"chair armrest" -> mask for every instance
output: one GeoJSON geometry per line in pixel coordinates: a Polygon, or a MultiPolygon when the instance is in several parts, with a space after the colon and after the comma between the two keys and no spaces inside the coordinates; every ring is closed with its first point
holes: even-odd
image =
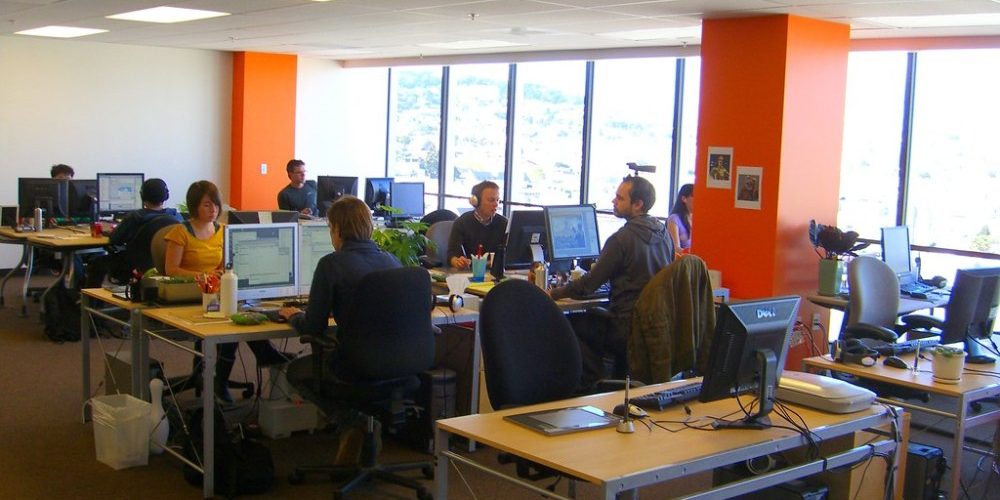
{"type": "Polygon", "coordinates": [[[846,327],[841,335],[841,339],[860,338],[871,338],[888,342],[895,342],[898,338],[897,333],[887,328],[864,323],[859,323],[852,326],[846,327]]]}
{"type": "Polygon", "coordinates": [[[300,342],[308,344],[313,348],[313,352],[316,353],[323,350],[332,350],[338,345],[336,340],[325,335],[303,335],[299,337],[300,342]]]}
{"type": "Polygon", "coordinates": [[[944,326],[944,322],[937,318],[925,315],[906,315],[901,318],[902,323],[906,326],[906,330],[918,329],[934,329],[943,330],[944,326]]]}

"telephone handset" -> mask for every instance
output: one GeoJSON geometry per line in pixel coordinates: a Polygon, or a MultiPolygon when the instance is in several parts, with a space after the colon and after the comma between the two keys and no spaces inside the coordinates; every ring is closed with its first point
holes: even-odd
{"type": "Polygon", "coordinates": [[[845,328],[841,335],[841,339],[853,339],[868,338],[882,341],[890,343],[894,343],[898,338],[898,334],[892,330],[887,328],[865,323],[859,323],[845,328]]]}

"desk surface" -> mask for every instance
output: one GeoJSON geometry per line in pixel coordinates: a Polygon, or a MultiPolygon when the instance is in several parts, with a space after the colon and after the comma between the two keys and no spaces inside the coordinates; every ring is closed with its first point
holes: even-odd
{"type": "MultiPolygon", "coordinates": [[[[950,299],[950,295],[942,295],[934,294],[929,296],[928,299],[915,299],[910,297],[900,296],[898,311],[898,315],[908,314],[920,310],[946,306],[950,299]]],[[[820,306],[843,311],[847,308],[848,302],[847,298],[840,296],[811,295],[807,297],[809,301],[820,306]]]]}
{"type": "Polygon", "coordinates": [[[112,291],[102,288],[87,288],[80,292],[94,299],[99,300],[112,306],[127,310],[134,309],[144,309],[165,306],[153,305],[143,302],[133,302],[129,300],[120,298],[113,295],[112,291]]]}
{"type": "Polygon", "coordinates": [[[20,233],[27,234],[27,241],[33,245],[56,249],[91,248],[106,246],[109,242],[109,238],[103,236],[97,237],[92,237],[88,231],[84,232],[75,231],[68,228],[58,228],[54,229],[47,229],[39,233],[20,233]]]}
{"type": "MultiPolygon", "coordinates": [[[[655,472],[657,481],[664,481],[764,454],[792,448],[803,444],[801,436],[793,431],[775,428],[764,430],[722,430],[715,434],[693,429],[671,432],[655,427],[650,431],[637,422],[635,434],[621,434],[610,428],[553,436],[546,436],[504,420],[502,416],[538,410],[590,404],[609,412],[624,396],[617,392],[518,408],[490,413],[437,420],[437,426],[444,431],[464,436],[597,484],[605,484],[655,472]]],[[[818,436],[825,438],[879,425],[889,419],[884,406],[876,405],[851,414],[829,414],[806,408],[794,407],[818,436]]],[[[729,399],[710,403],[691,403],[692,417],[722,416],[739,411],[736,399],[729,399]]],[[[662,412],[649,412],[657,420],[682,420],[686,415],[681,405],[662,412]]],[[[662,389],[669,384],[659,384],[632,391],[638,395],[662,389]]],[[[683,428],[681,424],[663,424],[672,429],[683,428]]]]}

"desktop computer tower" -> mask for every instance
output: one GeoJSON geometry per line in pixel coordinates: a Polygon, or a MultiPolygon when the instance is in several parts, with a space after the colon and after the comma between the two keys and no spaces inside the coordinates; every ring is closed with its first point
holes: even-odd
{"type": "Polygon", "coordinates": [[[904,485],[904,498],[908,500],[935,500],[939,498],[940,482],[948,465],[941,449],[931,446],[909,442],[904,485]]]}

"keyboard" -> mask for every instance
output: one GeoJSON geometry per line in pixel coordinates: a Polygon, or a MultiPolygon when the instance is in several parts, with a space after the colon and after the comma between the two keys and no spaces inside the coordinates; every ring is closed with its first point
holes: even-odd
{"type": "Polygon", "coordinates": [[[923,350],[936,346],[940,343],[940,338],[932,338],[918,339],[891,343],[880,340],[864,338],[860,340],[862,344],[876,351],[881,355],[886,356],[896,356],[902,354],[914,353],[919,345],[920,349],[923,350]]]}
{"type": "Polygon", "coordinates": [[[580,297],[582,300],[605,299],[609,297],[610,291],[610,287],[609,283],[604,283],[592,292],[589,294],[584,295],[580,297]]]}
{"type": "Polygon", "coordinates": [[[933,286],[917,282],[912,282],[914,283],[900,284],[900,290],[901,294],[910,296],[915,294],[924,295],[937,289],[933,286]]]}
{"type": "Polygon", "coordinates": [[[680,404],[695,399],[699,396],[702,386],[702,382],[694,382],[687,384],[671,388],[630,399],[629,402],[644,409],[649,410],[660,411],[671,406],[680,404]]]}

